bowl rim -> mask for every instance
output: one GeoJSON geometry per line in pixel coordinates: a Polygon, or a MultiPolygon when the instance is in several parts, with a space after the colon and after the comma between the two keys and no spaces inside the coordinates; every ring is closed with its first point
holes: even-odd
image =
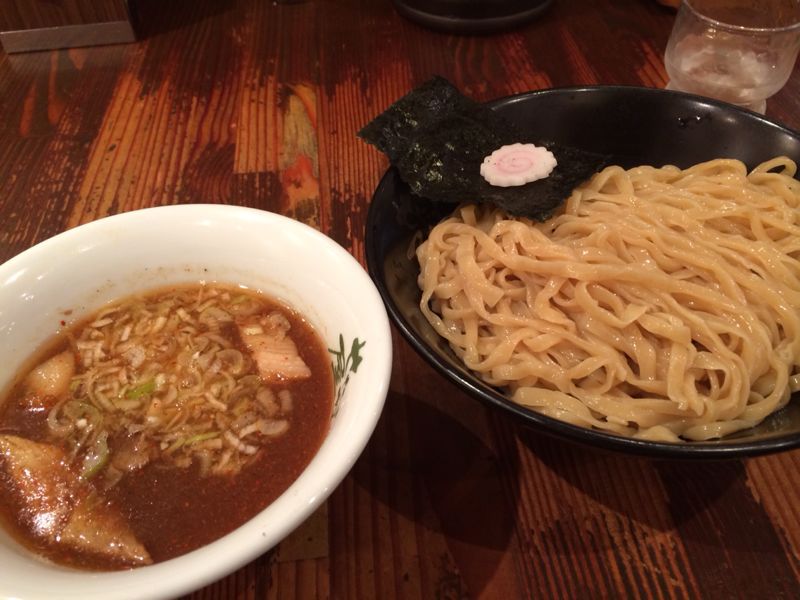
{"type": "MultiPolygon", "coordinates": [[[[32,563],[39,562],[62,586],[59,593],[66,598],[135,598],[145,596],[152,598],[170,598],[196,590],[229,574],[276,546],[319,507],[341,483],[370,440],[382,412],[389,389],[392,365],[391,325],[379,292],[367,272],[354,256],[330,237],[310,226],[286,216],[254,208],[214,204],[180,204],[137,209],[104,217],[73,227],[41,241],[0,264],[0,285],[33,261],[47,260],[66,247],[72,247],[111,226],[129,222],[135,227],[145,226],[152,219],[170,220],[175,223],[210,219],[233,227],[237,225],[274,227],[283,234],[304,236],[310,247],[324,248],[336,266],[345,265],[349,285],[337,286],[353,305],[358,300],[359,314],[352,320],[362,326],[370,345],[370,364],[357,387],[365,386],[372,389],[371,394],[358,394],[357,408],[345,419],[339,411],[320,447],[295,481],[277,498],[238,528],[202,547],[169,560],[128,570],[95,572],[68,568],[44,561],[27,551],[32,563]],[[268,520],[288,511],[279,524],[268,520]]],[[[34,592],[45,599],[53,594],[52,584],[34,592]]]]}
{"type": "MultiPolygon", "coordinates": [[[[715,460],[751,457],[784,451],[800,447],[800,432],[752,441],[732,441],[662,442],[638,439],[582,427],[530,410],[516,403],[476,377],[457,370],[417,335],[414,328],[394,301],[386,282],[383,262],[386,255],[379,255],[377,242],[378,198],[391,179],[399,177],[395,168],[390,165],[383,174],[372,196],[367,216],[365,246],[367,268],[387,307],[387,311],[394,324],[405,339],[419,355],[438,372],[470,396],[491,407],[499,408],[504,416],[514,417],[517,423],[539,433],[597,449],[652,458],[676,460],[715,460]]],[[[684,101],[711,105],[718,108],[746,113],[748,117],[800,140],[800,133],[760,114],[728,103],[684,92],[631,85],[581,85],[549,88],[507,95],[484,103],[494,109],[545,96],[619,94],[671,95],[684,101]]]]}

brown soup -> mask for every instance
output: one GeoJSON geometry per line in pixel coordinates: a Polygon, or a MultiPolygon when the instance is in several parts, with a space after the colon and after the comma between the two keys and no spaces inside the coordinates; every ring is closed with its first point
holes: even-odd
{"type": "Polygon", "coordinates": [[[84,569],[121,569],[168,560],[216,540],[253,517],[286,490],[313,458],[329,428],[333,399],[333,376],[327,348],[311,326],[297,312],[273,299],[238,288],[199,284],[160,291],[119,301],[62,333],[0,405],[0,520],[18,541],[52,561],[84,569]]]}

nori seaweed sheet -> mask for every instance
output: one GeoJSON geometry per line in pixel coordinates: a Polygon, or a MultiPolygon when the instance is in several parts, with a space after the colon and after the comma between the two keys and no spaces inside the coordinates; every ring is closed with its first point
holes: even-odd
{"type": "Polygon", "coordinates": [[[602,168],[608,161],[604,156],[542,140],[524,139],[514,126],[493,110],[462,95],[458,89],[442,77],[434,77],[397,101],[363,128],[358,135],[385,153],[414,194],[431,200],[452,203],[473,202],[492,202],[510,214],[544,220],[568,197],[574,188],[602,168]],[[549,177],[522,186],[502,187],[490,185],[480,174],[480,166],[484,158],[500,147],[514,142],[531,143],[547,147],[555,156],[558,164],[549,177]]]}

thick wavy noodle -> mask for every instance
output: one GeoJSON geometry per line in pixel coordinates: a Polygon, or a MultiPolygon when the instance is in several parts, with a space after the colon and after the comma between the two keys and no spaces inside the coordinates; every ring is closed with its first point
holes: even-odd
{"type": "Polygon", "coordinates": [[[640,438],[666,441],[715,439],[755,425],[787,403],[796,385],[800,350],[800,192],[795,162],[780,156],[748,172],[741,161],[716,159],[684,170],[673,167],[607,168],[572,193],[561,213],[542,223],[511,217],[491,206],[464,205],[435,227],[416,251],[420,266],[421,310],[438,333],[445,337],[466,366],[490,384],[504,388],[515,402],[571,423],[640,438]]]}

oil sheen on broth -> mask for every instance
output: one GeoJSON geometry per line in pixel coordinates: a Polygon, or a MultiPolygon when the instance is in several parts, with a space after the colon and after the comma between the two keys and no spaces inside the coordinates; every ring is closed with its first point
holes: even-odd
{"type": "Polygon", "coordinates": [[[54,562],[86,569],[120,569],[160,562],[198,548],[235,529],[273,501],[296,479],[322,444],[332,411],[333,381],[327,349],[312,327],[297,312],[273,299],[239,288],[210,285],[196,285],[162,290],[116,302],[59,335],[29,373],[22,373],[11,393],[0,406],[0,521],[21,543],[54,562]]]}

